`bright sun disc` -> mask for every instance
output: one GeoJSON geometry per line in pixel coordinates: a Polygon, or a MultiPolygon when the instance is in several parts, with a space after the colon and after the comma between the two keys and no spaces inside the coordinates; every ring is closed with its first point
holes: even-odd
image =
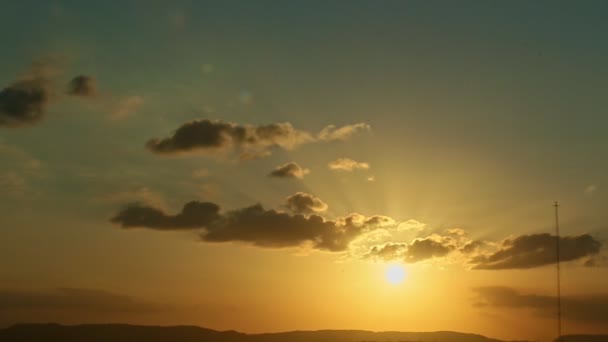
{"type": "Polygon", "coordinates": [[[386,269],[385,274],[386,280],[391,284],[397,285],[401,283],[402,283],[405,278],[405,271],[403,267],[401,265],[393,264],[394,265],[389,265],[386,269]]]}

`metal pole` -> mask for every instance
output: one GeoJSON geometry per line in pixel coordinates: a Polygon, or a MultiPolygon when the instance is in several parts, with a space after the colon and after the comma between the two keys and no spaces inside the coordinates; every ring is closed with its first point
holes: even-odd
{"type": "Polygon", "coordinates": [[[561,316],[561,279],[560,256],[560,243],[559,220],[558,211],[559,205],[557,201],[554,203],[555,211],[555,222],[556,244],[556,265],[557,289],[557,332],[558,340],[562,336],[561,316]]]}

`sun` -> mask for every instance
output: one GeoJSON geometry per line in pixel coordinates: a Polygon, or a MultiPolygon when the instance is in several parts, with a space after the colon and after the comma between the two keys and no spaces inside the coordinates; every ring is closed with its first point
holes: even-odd
{"type": "Polygon", "coordinates": [[[386,268],[385,273],[385,277],[387,281],[391,284],[396,285],[401,284],[404,280],[406,275],[405,270],[401,265],[397,264],[391,264],[386,268]]]}

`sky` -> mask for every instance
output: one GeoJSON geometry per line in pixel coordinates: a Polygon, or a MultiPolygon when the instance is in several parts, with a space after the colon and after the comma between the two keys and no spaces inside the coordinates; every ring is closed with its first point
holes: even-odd
{"type": "Polygon", "coordinates": [[[0,17],[0,37],[3,45],[0,75],[0,326],[21,322],[53,321],[65,323],[120,322],[139,324],[194,324],[214,329],[265,332],[312,329],[349,329],[419,331],[449,330],[479,333],[502,339],[550,340],[555,337],[555,268],[554,201],[559,201],[564,333],[608,333],[608,256],[605,251],[608,215],[607,57],[608,3],[604,1],[137,1],[25,1],[4,2],[0,17]]]}

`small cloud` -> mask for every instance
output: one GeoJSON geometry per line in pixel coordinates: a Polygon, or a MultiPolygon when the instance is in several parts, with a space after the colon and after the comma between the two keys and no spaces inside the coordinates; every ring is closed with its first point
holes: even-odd
{"type": "Polygon", "coordinates": [[[144,99],[139,96],[129,96],[120,100],[117,104],[114,110],[110,113],[109,118],[114,121],[123,120],[129,117],[138,112],[141,107],[144,103],[144,99]]]}
{"type": "Polygon", "coordinates": [[[589,184],[584,190],[585,195],[590,196],[592,196],[597,190],[597,186],[594,184],[589,184]]]}
{"type": "Polygon", "coordinates": [[[51,82],[59,73],[56,60],[49,58],[35,60],[21,77],[0,91],[0,126],[11,127],[19,127],[31,125],[38,123],[44,117],[47,107],[51,100],[52,94],[51,82]]]}
{"type": "Polygon", "coordinates": [[[412,219],[410,219],[399,224],[397,228],[397,230],[404,231],[421,231],[425,229],[427,225],[419,221],[412,219]]]}
{"type": "Polygon", "coordinates": [[[283,178],[302,179],[306,175],[310,173],[309,169],[301,167],[301,166],[294,162],[289,162],[291,163],[284,164],[277,167],[272,171],[269,174],[270,177],[283,178]]]}
{"type": "Polygon", "coordinates": [[[466,233],[463,229],[459,228],[449,228],[451,229],[446,229],[445,232],[448,235],[452,235],[461,237],[466,235],[466,233]]]}
{"type": "Polygon", "coordinates": [[[371,126],[366,123],[359,123],[338,127],[334,125],[329,125],[322,129],[318,135],[318,139],[324,141],[343,141],[348,139],[352,136],[360,132],[369,131],[371,130],[371,126]]]}
{"type": "Polygon", "coordinates": [[[367,182],[374,183],[376,181],[375,176],[371,175],[372,176],[368,176],[366,179],[367,182]]]}
{"type": "Polygon", "coordinates": [[[369,164],[365,162],[358,162],[352,159],[348,158],[339,158],[329,163],[328,166],[330,170],[335,170],[351,172],[351,171],[359,169],[362,170],[366,170],[370,168],[369,164]]]}
{"type": "Polygon", "coordinates": [[[96,80],[92,77],[84,75],[78,75],[71,80],[68,85],[67,93],[70,95],[84,97],[94,97],[97,93],[97,85],[96,80]]]}
{"type": "Polygon", "coordinates": [[[301,192],[297,192],[297,193],[286,198],[286,202],[284,206],[291,211],[296,214],[309,214],[323,212],[328,209],[328,205],[319,198],[313,196],[309,194],[301,192]]]}

